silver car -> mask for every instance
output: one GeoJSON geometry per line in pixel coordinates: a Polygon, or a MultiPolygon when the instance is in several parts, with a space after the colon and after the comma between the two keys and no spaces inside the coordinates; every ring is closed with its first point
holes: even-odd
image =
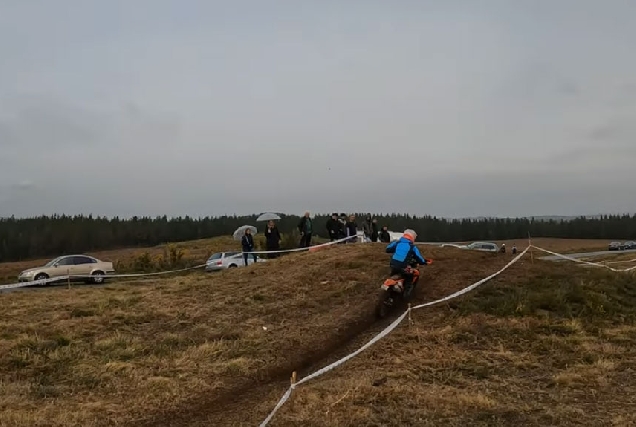
{"type": "Polygon", "coordinates": [[[482,251],[491,252],[498,252],[499,248],[497,244],[489,242],[475,242],[470,244],[463,247],[465,249],[482,251]]]}
{"type": "Polygon", "coordinates": [[[67,276],[79,276],[70,280],[78,280],[96,283],[103,283],[106,275],[111,275],[115,273],[112,262],[106,262],[87,255],[68,255],[66,256],[61,256],[50,261],[43,266],[29,269],[22,271],[18,277],[19,282],[30,282],[67,276]]]}
{"type": "MultiPolygon", "coordinates": [[[[230,268],[244,267],[243,253],[239,252],[221,252],[212,254],[206,262],[205,271],[217,271],[230,268]]],[[[254,255],[256,255],[257,262],[265,262],[266,260],[262,258],[257,254],[249,254],[248,259],[248,265],[254,264],[254,255]]]]}

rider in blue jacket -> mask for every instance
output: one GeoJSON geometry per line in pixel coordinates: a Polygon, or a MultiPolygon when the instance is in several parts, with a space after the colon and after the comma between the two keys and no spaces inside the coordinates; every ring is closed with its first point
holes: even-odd
{"type": "Polygon", "coordinates": [[[409,294],[411,290],[414,275],[407,272],[406,268],[414,261],[420,264],[426,265],[431,262],[424,258],[414,243],[417,237],[416,231],[407,229],[399,240],[390,243],[386,248],[386,252],[393,254],[391,261],[390,260],[391,275],[399,275],[404,278],[405,294],[409,294]]]}

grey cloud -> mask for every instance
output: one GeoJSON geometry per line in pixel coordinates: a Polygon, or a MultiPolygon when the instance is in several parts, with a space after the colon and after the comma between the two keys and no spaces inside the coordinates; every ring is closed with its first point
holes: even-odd
{"type": "Polygon", "coordinates": [[[19,190],[29,190],[35,188],[35,183],[31,181],[27,180],[23,180],[21,181],[16,183],[11,186],[19,190]]]}
{"type": "Polygon", "coordinates": [[[95,147],[110,148],[125,146],[130,149],[133,145],[148,144],[155,147],[174,143],[179,139],[180,122],[177,116],[165,114],[152,114],[129,102],[115,108],[97,109],[47,100],[36,100],[29,98],[22,100],[22,106],[14,111],[5,111],[5,118],[0,118],[0,147],[27,150],[34,149],[63,150],[95,147]]]}
{"type": "Polygon", "coordinates": [[[378,3],[362,9],[352,2],[268,3],[267,7],[253,0],[238,7],[231,2],[118,2],[90,3],[70,8],[61,2],[40,4],[43,12],[33,17],[30,6],[17,2],[0,15],[0,49],[4,54],[0,75],[0,183],[34,182],[35,188],[3,187],[0,215],[49,213],[59,211],[128,215],[244,213],[271,209],[291,212],[345,210],[405,211],[453,216],[503,214],[566,214],[625,209],[636,210],[636,196],[627,184],[634,160],[636,101],[636,61],[630,41],[636,39],[636,27],[630,24],[636,2],[553,1],[547,9],[532,1],[441,2],[435,5],[378,3]]]}

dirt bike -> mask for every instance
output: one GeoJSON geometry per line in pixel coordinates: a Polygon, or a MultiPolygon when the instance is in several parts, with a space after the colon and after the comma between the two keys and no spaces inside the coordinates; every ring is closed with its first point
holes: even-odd
{"type": "Polygon", "coordinates": [[[405,287],[404,283],[405,279],[399,274],[393,275],[386,279],[381,286],[378,301],[376,307],[376,314],[379,318],[383,318],[387,316],[393,307],[397,305],[401,302],[408,301],[415,291],[419,278],[420,274],[417,263],[414,262],[405,268],[405,273],[413,276],[411,288],[407,295],[405,295],[405,287]]]}

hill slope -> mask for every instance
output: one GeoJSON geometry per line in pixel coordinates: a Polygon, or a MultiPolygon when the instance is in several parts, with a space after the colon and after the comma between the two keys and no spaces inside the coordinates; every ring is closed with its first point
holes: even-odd
{"type": "MultiPolygon", "coordinates": [[[[414,313],[412,326],[403,326],[347,365],[297,389],[292,398],[275,417],[270,426],[337,426],[377,425],[460,426],[521,425],[525,426],[636,425],[636,325],[636,289],[633,276],[562,267],[556,271],[552,265],[536,264],[541,274],[509,280],[509,274],[446,306],[414,313]]],[[[269,395],[269,405],[259,404],[258,408],[267,411],[280,395],[280,391],[269,395]]],[[[516,272],[528,265],[511,268],[516,272]]]]}
{"type": "MultiPolygon", "coordinates": [[[[211,275],[197,274],[183,277],[130,284],[114,284],[101,288],[82,287],[46,289],[2,295],[4,309],[0,315],[0,380],[4,385],[0,397],[4,410],[0,415],[0,425],[74,425],[93,426],[129,422],[138,426],[145,418],[155,425],[164,420],[191,414],[193,408],[209,408],[255,383],[287,378],[291,371],[316,362],[374,323],[372,311],[380,281],[387,272],[387,258],[381,245],[339,246],[312,253],[290,255],[270,263],[211,275]]],[[[490,272],[509,259],[491,255],[437,248],[432,255],[439,261],[428,269],[426,276],[436,280],[421,294],[422,299],[438,297],[490,272]]]]}

